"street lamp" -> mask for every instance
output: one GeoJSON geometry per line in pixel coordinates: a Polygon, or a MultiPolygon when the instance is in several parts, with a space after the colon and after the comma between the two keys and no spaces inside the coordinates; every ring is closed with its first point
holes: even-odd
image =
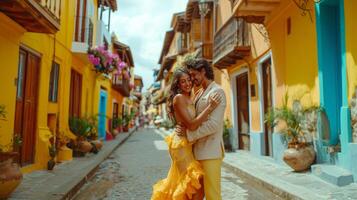
{"type": "Polygon", "coordinates": [[[204,46],[205,40],[204,42],[205,34],[205,18],[209,11],[210,11],[209,6],[209,2],[206,0],[199,0],[199,11],[201,19],[201,45],[202,57],[204,57],[204,46]]]}
{"type": "Polygon", "coordinates": [[[199,3],[199,11],[202,18],[202,16],[205,17],[207,15],[210,9],[209,8],[209,4],[207,0],[200,0],[199,3]]]}

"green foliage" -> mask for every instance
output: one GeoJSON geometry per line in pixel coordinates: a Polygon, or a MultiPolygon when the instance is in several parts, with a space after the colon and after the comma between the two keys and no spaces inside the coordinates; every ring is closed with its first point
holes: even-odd
{"type": "Polygon", "coordinates": [[[132,119],[132,115],[128,114],[130,113],[125,112],[123,118],[123,124],[124,126],[128,126],[130,122],[132,119]]]}
{"type": "Polygon", "coordinates": [[[81,136],[86,137],[88,134],[90,128],[89,123],[85,120],[82,119],[78,117],[71,117],[69,120],[69,127],[72,132],[77,136],[81,136]]]}
{"type": "Polygon", "coordinates": [[[69,126],[71,131],[77,136],[81,137],[85,137],[85,138],[90,136],[93,134],[93,130],[95,127],[96,121],[95,117],[85,118],[75,117],[71,117],[69,120],[69,126]]]}
{"type": "Polygon", "coordinates": [[[223,138],[229,138],[229,130],[232,126],[229,120],[230,119],[225,119],[224,124],[223,134],[223,138]]]}
{"type": "Polygon", "coordinates": [[[123,124],[123,119],[120,117],[116,117],[118,118],[114,118],[112,121],[112,126],[114,129],[117,128],[123,124]]]}
{"type": "Polygon", "coordinates": [[[306,120],[306,114],[313,112],[319,112],[323,110],[321,107],[316,106],[312,106],[307,108],[303,108],[298,100],[294,100],[292,108],[289,107],[288,104],[289,97],[287,91],[284,96],[283,103],[282,107],[274,108],[270,108],[265,116],[265,122],[272,128],[276,127],[280,123],[286,123],[286,127],[284,129],[280,130],[283,135],[292,142],[297,143],[300,141],[300,137],[303,137],[306,132],[302,131],[302,127],[306,120]]]}
{"type": "Polygon", "coordinates": [[[21,146],[22,144],[22,140],[21,136],[15,134],[10,142],[11,143],[9,143],[5,145],[0,145],[0,152],[10,152],[14,150],[14,148],[17,148],[21,146]]]}

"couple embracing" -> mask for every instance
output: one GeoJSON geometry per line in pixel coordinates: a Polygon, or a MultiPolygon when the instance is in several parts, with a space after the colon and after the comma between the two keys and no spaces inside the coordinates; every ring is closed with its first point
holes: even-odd
{"type": "Polygon", "coordinates": [[[172,160],[170,169],[166,178],[160,181],[153,186],[153,194],[151,200],[201,200],[205,197],[208,200],[221,200],[221,166],[224,155],[224,147],[222,138],[223,130],[223,121],[226,104],[226,98],[223,90],[219,85],[214,82],[214,75],[212,67],[206,59],[198,59],[175,71],[173,75],[173,79],[167,104],[169,117],[176,123],[176,128],[174,132],[165,139],[169,147],[169,152],[172,160]],[[193,95],[191,95],[193,85],[202,87],[193,95]]]}

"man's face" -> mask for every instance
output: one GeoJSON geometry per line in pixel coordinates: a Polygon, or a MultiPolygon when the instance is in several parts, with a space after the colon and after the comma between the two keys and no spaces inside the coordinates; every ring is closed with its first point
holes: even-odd
{"type": "Polygon", "coordinates": [[[190,69],[189,71],[191,78],[191,79],[193,82],[195,86],[201,86],[202,83],[205,75],[204,74],[204,69],[201,69],[200,71],[192,69],[190,69]]]}

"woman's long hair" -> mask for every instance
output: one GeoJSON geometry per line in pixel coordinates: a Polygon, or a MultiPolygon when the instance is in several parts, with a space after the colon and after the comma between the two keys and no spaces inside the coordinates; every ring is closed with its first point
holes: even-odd
{"type": "Polygon", "coordinates": [[[176,124],[175,113],[174,111],[173,100],[176,95],[181,93],[180,84],[179,82],[181,77],[185,74],[189,75],[187,68],[183,67],[179,67],[181,68],[176,69],[174,73],[173,72],[173,77],[169,93],[169,96],[167,100],[167,109],[169,118],[173,121],[174,124],[176,124]]]}

